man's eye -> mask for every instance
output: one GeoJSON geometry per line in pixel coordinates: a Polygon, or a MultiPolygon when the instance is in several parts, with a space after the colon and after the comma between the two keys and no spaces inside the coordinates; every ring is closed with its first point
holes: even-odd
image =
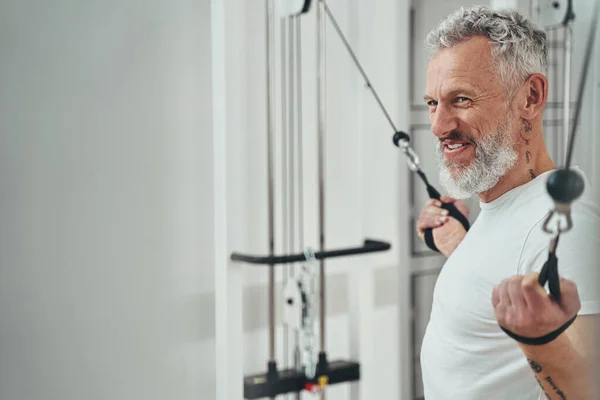
{"type": "Polygon", "coordinates": [[[431,100],[427,102],[427,105],[430,106],[437,106],[438,102],[434,100],[431,100]]]}
{"type": "Polygon", "coordinates": [[[457,103],[461,103],[465,102],[470,101],[470,99],[466,97],[457,97],[456,100],[457,103]]]}

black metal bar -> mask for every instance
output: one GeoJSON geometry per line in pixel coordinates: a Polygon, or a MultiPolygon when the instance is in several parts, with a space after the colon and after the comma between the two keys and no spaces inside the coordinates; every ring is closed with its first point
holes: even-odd
{"type": "MultiPolygon", "coordinates": [[[[315,258],[321,260],[331,258],[379,252],[390,250],[391,245],[386,242],[370,239],[365,239],[363,247],[361,247],[324,251],[315,253],[315,258]]],[[[278,256],[256,256],[234,253],[230,256],[232,261],[244,262],[252,264],[266,264],[271,265],[305,261],[306,259],[304,254],[297,254],[278,256]]]]}

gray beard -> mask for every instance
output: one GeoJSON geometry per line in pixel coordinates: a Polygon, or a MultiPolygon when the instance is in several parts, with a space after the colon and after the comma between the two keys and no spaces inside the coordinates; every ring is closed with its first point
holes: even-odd
{"type": "Polygon", "coordinates": [[[475,150],[475,159],[468,165],[464,167],[461,163],[444,161],[443,152],[443,145],[438,141],[436,149],[440,171],[439,177],[440,183],[452,198],[459,199],[465,199],[493,188],[498,182],[516,163],[518,156],[511,135],[510,115],[495,130],[484,136],[482,140],[476,143],[475,150]]]}

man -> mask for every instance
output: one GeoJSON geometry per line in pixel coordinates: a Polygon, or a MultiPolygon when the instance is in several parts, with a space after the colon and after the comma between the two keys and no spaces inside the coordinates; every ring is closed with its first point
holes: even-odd
{"type": "Polygon", "coordinates": [[[424,229],[432,228],[435,245],[448,258],[436,283],[432,310],[421,352],[421,362],[426,400],[461,399],[600,399],[592,384],[596,381],[596,327],[600,312],[599,283],[600,213],[590,198],[589,189],[573,205],[574,230],[561,236],[558,253],[562,297],[559,302],[537,283],[538,273],[546,260],[551,236],[542,231],[543,220],[554,204],[546,193],[545,181],[555,168],[546,148],[542,132],[542,114],[548,96],[546,35],[515,11],[491,11],[482,6],[450,15],[427,39],[433,54],[428,68],[425,100],[429,107],[432,133],[436,136],[441,182],[452,197],[441,198],[446,202],[454,202],[463,213],[469,213],[464,204],[457,199],[479,194],[481,212],[468,233],[433,200],[426,204],[417,223],[417,231],[422,239],[424,229]],[[522,337],[537,338],[557,330],[576,315],[575,322],[554,340],[544,345],[527,345],[510,338],[500,326],[522,337]]]}

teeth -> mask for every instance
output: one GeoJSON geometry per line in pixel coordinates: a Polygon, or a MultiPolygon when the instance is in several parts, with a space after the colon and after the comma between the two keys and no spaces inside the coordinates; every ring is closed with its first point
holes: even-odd
{"type": "Polygon", "coordinates": [[[455,144],[453,145],[448,145],[448,148],[452,150],[459,148],[463,146],[463,144],[455,144]]]}

